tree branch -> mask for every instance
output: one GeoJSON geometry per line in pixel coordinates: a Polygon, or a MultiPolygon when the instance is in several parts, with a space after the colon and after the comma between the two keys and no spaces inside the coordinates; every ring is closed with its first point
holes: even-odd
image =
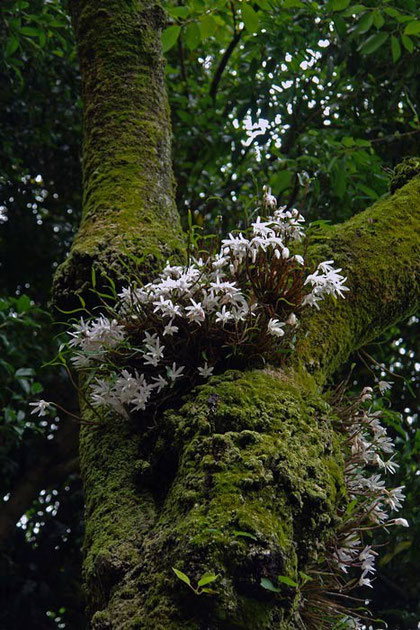
{"type": "Polygon", "coordinates": [[[297,349],[297,358],[311,371],[319,372],[321,379],[332,375],[351,353],[372,340],[393,324],[409,316],[417,310],[420,296],[420,285],[419,281],[420,261],[418,244],[420,224],[420,176],[416,176],[393,195],[379,201],[365,211],[325,232],[326,243],[316,249],[316,254],[325,260],[333,258],[348,278],[349,291],[345,300],[339,299],[335,305],[325,301],[317,314],[311,311],[302,322],[297,349]]]}
{"type": "Polygon", "coordinates": [[[239,42],[242,34],[242,29],[241,31],[235,32],[234,36],[229,45],[225,51],[215,72],[210,88],[209,93],[214,101],[215,99],[221,78],[229,60],[235,48],[239,42]]]}

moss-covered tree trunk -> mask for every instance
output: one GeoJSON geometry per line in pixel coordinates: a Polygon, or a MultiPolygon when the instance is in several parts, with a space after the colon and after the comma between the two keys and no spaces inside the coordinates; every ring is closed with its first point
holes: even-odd
{"type": "MultiPolygon", "coordinates": [[[[420,179],[415,178],[389,198],[328,233],[322,254],[335,259],[349,277],[350,292],[346,300],[325,308],[301,324],[298,347],[288,369],[227,373],[190,392],[176,409],[165,413],[148,429],[115,418],[100,428],[81,429],[80,456],[86,498],[85,579],[88,605],[94,629],[265,629],[294,628],[293,615],[301,603],[298,589],[286,589],[277,595],[261,588],[260,579],[286,575],[299,582],[299,576],[316,558],[337,519],[337,503],[343,498],[342,463],[339,441],[332,428],[331,411],[322,393],[326,381],[354,350],[414,310],[419,296],[414,255],[420,198],[420,179]],[[172,566],[188,574],[194,586],[204,572],[219,574],[212,594],[198,596],[173,575],[172,566]]],[[[117,277],[127,253],[140,257],[145,275],[157,268],[170,252],[183,256],[183,240],[175,207],[170,152],[170,128],[160,43],[163,14],[159,3],[151,0],[70,0],[82,72],[84,108],[84,207],[82,224],[70,256],[57,273],[54,292],[57,302],[70,304],[75,293],[87,291],[93,263],[117,277]]],[[[88,420],[91,412],[81,405],[88,420]]]]}

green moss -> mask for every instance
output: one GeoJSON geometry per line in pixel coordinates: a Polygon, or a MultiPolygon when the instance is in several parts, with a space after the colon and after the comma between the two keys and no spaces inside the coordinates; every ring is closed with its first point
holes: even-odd
{"type": "Polygon", "coordinates": [[[420,174],[420,158],[416,157],[411,157],[405,159],[399,164],[395,167],[390,180],[390,191],[392,194],[401,188],[413,178],[420,174]]]}
{"type": "Polygon", "coordinates": [[[126,261],[134,255],[144,261],[144,275],[156,268],[171,254],[183,255],[184,243],[174,197],[175,184],[172,171],[170,141],[171,133],[168,104],[164,81],[159,28],[164,24],[162,8],[155,2],[131,0],[122,3],[117,0],[82,2],[73,0],[71,4],[81,66],[84,107],[83,172],[83,220],[69,257],[55,275],[54,294],[56,303],[65,308],[71,307],[75,292],[86,294],[89,285],[91,263],[117,278],[122,275],[118,257],[126,261]]]}
{"type": "MultiPolygon", "coordinates": [[[[125,423],[103,420],[103,426],[84,425],[80,430],[80,466],[85,489],[85,532],[84,543],[85,557],[83,570],[86,587],[88,608],[93,611],[105,606],[115,585],[120,583],[127,570],[137,558],[142,540],[153,524],[156,512],[155,502],[152,494],[145,489],[139,491],[136,475],[136,463],[139,452],[139,439],[134,435],[130,426],[125,423]]],[[[82,399],[81,408],[85,420],[98,422],[98,418],[82,399]]],[[[125,596],[122,587],[121,598],[125,596]]]]}
{"type": "Polygon", "coordinates": [[[344,299],[326,300],[318,313],[309,312],[303,317],[294,358],[296,364],[303,363],[309,371],[317,375],[318,383],[333,374],[352,352],[374,339],[390,326],[417,311],[419,300],[419,284],[418,279],[420,268],[418,243],[420,197],[420,177],[416,176],[392,196],[380,200],[370,208],[326,233],[326,243],[315,250],[316,257],[321,260],[333,259],[348,278],[347,285],[350,289],[344,299]]]}
{"type": "MultiPolygon", "coordinates": [[[[88,518],[87,545],[89,549],[87,572],[102,571],[101,559],[117,545],[118,556],[126,562],[124,573],[108,592],[107,610],[115,626],[130,618],[127,628],[189,628],[197,630],[205,625],[211,628],[289,628],[300,599],[300,590],[284,587],[278,595],[264,590],[259,583],[264,576],[276,583],[277,575],[286,575],[299,582],[299,575],[316,557],[336,520],[336,505],[343,492],[342,463],[338,442],[329,420],[330,408],[317,393],[312,381],[311,388],[304,388],[297,374],[253,371],[246,373],[231,372],[215,378],[194,392],[179,411],[168,411],[155,427],[161,438],[151,448],[149,460],[155,462],[153,477],[167,480],[171,473],[162,462],[170,452],[175,461],[176,474],[162,503],[156,500],[157,489],[148,491],[154,498],[155,521],[149,530],[150,520],[139,517],[139,511],[145,510],[145,485],[141,493],[137,488],[138,506],[132,506],[134,488],[130,476],[137,450],[118,437],[121,458],[114,453],[115,469],[122,467],[123,475],[103,480],[103,463],[87,443],[83,444],[86,466],[93,478],[87,478],[88,506],[98,502],[90,489],[93,485],[102,493],[104,508],[88,518]],[[195,585],[203,572],[219,573],[212,595],[197,596],[172,573],[173,566],[186,573],[195,585]],[[113,540],[115,518],[118,523],[120,542],[113,540]],[[114,492],[122,493],[113,501],[114,492]]],[[[118,440],[113,432],[107,449],[118,440]]]]}

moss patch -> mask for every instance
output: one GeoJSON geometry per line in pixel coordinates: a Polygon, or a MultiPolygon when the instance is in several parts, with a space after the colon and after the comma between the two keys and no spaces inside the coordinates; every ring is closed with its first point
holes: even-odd
{"type": "Polygon", "coordinates": [[[308,370],[317,375],[318,383],[333,374],[352,352],[375,338],[390,326],[417,311],[420,296],[419,287],[420,260],[418,242],[420,223],[420,177],[416,176],[392,196],[378,201],[372,207],[326,233],[326,243],[315,250],[316,257],[321,260],[334,259],[337,266],[342,268],[350,290],[343,299],[325,301],[317,314],[312,311],[303,316],[294,361],[298,364],[303,362],[308,370]]]}
{"type": "Polygon", "coordinates": [[[84,109],[83,164],[83,219],[69,257],[57,272],[54,287],[55,300],[62,307],[71,308],[74,292],[85,293],[90,281],[90,269],[93,262],[118,278],[121,273],[118,256],[126,260],[134,255],[144,262],[144,274],[156,269],[168,255],[183,252],[184,243],[174,197],[175,187],[171,161],[171,130],[161,51],[160,30],[164,23],[164,13],[157,2],[130,0],[123,2],[116,0],[80,2],[72,1],[71,5],[81,67],[84,109]]]}
{"type": "MultiPolygon", "coordinates": [[[[336,519],[336,505],[343,492],[342,463],[338,441],[329,422],[330,409],[313,388],[304,387],[297,374],[254,371],[246,373],[230,372],[197,389],[179,411],[168,411],[158,424],[159,441],[155,443],[153,476],[165,478],[165,468],[158,463],[166,451],[176,460],[176,475],[156,513],[152,529],[133,525],[139,514],[138,507],[124,520],[128,529],[119,533],[126,539],[134,526],[137,543],[123,575],[110,590],[107,611],[113,629],[129,619],[127,628],[251,628],[256,629],[291,628],[293,614],[300,602],[299,589],[284,586],[278,594],[267,591],[260,586],[261,578],[270,578],[274,584],[278,575],[286,575],[299,582],[299,575],[317,556],[336,519]],[[173,574],[173,566],[187,574],[194,585],[205,571],[219,574],[213,594],[197,596],[173,574]]],[[[102,557],[101,544],[110,552],[109,538],[96,532],[90,544],[90,561],[98,577],[102,570],[97,558],[102,557]]],[[[102,523],[106,532],[115,517],[111,500],[104,497],[108,510],[96,512],[97,526],[102,523]]],[[[98,629],[107,627],[102,612],[93,626],[98,629]]],[[[125,506],[130,510],[131,494],[123,495],[125,506]]],[[[145,483],[142,492],[153,491],[145,483]]],[[[114,492],[111,482],[106,492],[114,492]]],[[[127,445],[122,459],[128,458],[127,445]]]]}
{"type": "Polygon", "coordinates": [[[392,176],[390,180],[390,190],[391,194],[392,194],[402,187],[415,177],[420,174],[420,158],[416,157],[411,157],[405,159],[399,164],[395,167],[392,176]]]}

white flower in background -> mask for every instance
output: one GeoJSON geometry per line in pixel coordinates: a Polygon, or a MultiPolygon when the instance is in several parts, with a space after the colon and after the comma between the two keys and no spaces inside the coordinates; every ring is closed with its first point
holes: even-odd
{"type": "Polygon", "coordinates": [[[186,313],[187,315],[187,319],[191,322],[195,322],[199,324],[205,320],[205,312],[203,308],[201,303],[197,302],[190,298],[191,305],[185,308],[186,313]]]}
{"type": "Polygon", "coordinates": [[[162,294],[158,300],[153,302],[154,307],[155,306],[154,310],[155,314],[160,312],[163,316],[166,316],[172,318],[177,315],[182,315],[182,311],[179,305],[175,305],[171,299],[165,299],[162,294]]]}
{"type": "Polygon", "coordinates": [[[372,396],[373,388],[368,386],[369,387],[364,387],[361,394],[361,401],[363,402],[367,400],[371,400],[372,398],[372,396]]]}
{"type": "Polygon", "coordinates": [[[146,330],[144,334],[145,335],[143,341],[145,345],[154,346],[158,340],[158,334],[156,333],[150,333],[146,330]]]}
{"type": "Polygon", "coordinates": [[[405,500],[405,496],[402,491],[406,486],[401,486],[387,491],[387,495],[383,501],[388,504],[392,510],[396,511],[401,509],[403,501],[405,500]]]}
{"type": "Polygon", "coordinates": [[[281,322],[277,319],[273,318],[271,318],[268,323],[267,330],[268,328],[268,333],[273,336],[281,337],[285,334],[283,328],[286,324],[285,322],[281,322]]]}
{"type": "Polygon", "coordinates": [[[102,316],[86,324],[81,318],[80,324],[73,325],[74,332],[68,332],[72,338],[69,343],[69,347],[78,347],[87,354],[91,353],[93,357],[97,353],[101,353],[105,350],[113,349],[124,340],[125,334],[124,327],[118,323],[116,319],[111,320],[102,316]]]}
{"type": "Polygon", "coordinates": [[[93,405],[96,406],[107,405],[111,404],[111,384],[107,381],[102,379],[96,378],[94,382],[90,385],[91,391],[91,400],[93,405]]]}
{"type": "Polygon", "coordinates": [[[262,221],[260,216],[258,216],[255,222],[251,224],[253,231],[253,236],[257,236],[268,237],[276,235],[271,226],[271,221],[262,221]]]}
{"type": "MultiPolygon", "coordinates": [[[[313,274],[309,274],[306,279],[304,285],[311,284],[313,288],[312,291],[312,295],[320,299],[324,299],[325,296],[329,295],[344,298],[343,292],[350,290],[344,284],[347,279],[338,273],[342,270],[340,269],[335,270],[332,266],[333,260],[321,262],[318,266],[316,270],[313,274]]],[[[315,303],[311,305],[316,305],[316,301],[315,303]]]]}
{"type": "Polygon", "coordinates": [[[54,403],[48,402],[42,399],[36,402],[30,403],[29,404],[29,405],[34,407],[35,408],[31,411],[31,415],[33,414],[37,414],[41,417],[42,416],[46,416],[47,414],[47,410],[54,405],[52,404],[54,403]]]}
{"type": "Polygon", "coordinates": [[[197,368],[200,376],[204,378],[206,378],[210,377],[213,373],[214,369],[213,367],[209,367],[207,362],[206,360],[203,367],[199,367],[197,368]]]}
{"type": "MultiPolygon", "coordinates": [[[[71,357],[71,361],[76,369],[82,369],[88,367],[91,363],[91,359],[88,355],[77,352],[71,357]]],[[[99,358],[99,356],[96,352],[93,356],[99,358]]]]}
{"type": "Polygon", "coordinates": [[[173,319],[164,327],[163,332],[163,336],[167,336],[165,335],[171,336],[178,332],[179,331],[179,327],[175,325],[173,325],[173,321],[175,321],[173,319]]]}
{"type": "Polygon", "coordinates": [[[272,210],[274,210],[277,206],[277,201],[276,197],[271,194],[271,188],[264,185],[263,190],[263,202],[266,207],[272,210]]]}
{"type": "Polygon", "coordinates": [[[165,346],[161,345],[158,336],[151,341],[145,344],[146,350],[144,354],[144,361],[145,365],[151,365],[156,367],[163,357],[164,355],[163,351],[165,346]]]}
{"type": "Polygon", "coordinates": [[[158,375],[157,377],[152,377],[152,380],[155,381],[153,387],[155,387],[158,393],[165,387],[168,385],[168,380],[164,379],[162,375],[158,375]]]}
{"type": "Polygon", "coordinates": [[[318,301],[319,303],[322,299],[323,298],[319,295],[314,294],[316,293],[311,293],[307,295],[306,295],[302,303],[303,306],[309,305],[310,306],[315,306],[317,310],[319,310],[318,301]]]}
{"type": "Polygon", "coordinates": [[[370,545],[364,547],[364,549],[360,552],[358,560],[362,562],[361,566],[363,573],[367,574],[376,572],[375,563],[375,556],[378,556],[378,553],[372,549],[370,545]]]}
{"type": "MultiPolygon", "coordinates": [[[[350,405],[350,416],[343,415],[343,427],[349,434],[345,465],[345,482],[349,499],[353,503],[350,519],[343,519],[343,531],[339,530],[333,546],[330,550],[330,556],[339,571],[347,574],[351,569],[360,571],[361,575],[355,583],[359,586],[373,587],[371,575],[375,573],[375,560],[378,554],[371,546],[364,544],[365,530],[375,528],[381,528],[388,532],[387,527],[392,525],[409,526],[405,519],[390,519],[389,513],[400,509],[405,498],[404,487],[386,488],[384,473],[395,471],[398,465],[393,461],[395,454],[387,459],[387,455],[394,452],[395,447],[392,441],[387,435],[387,430],[380,422],[382,411],[367,410],[360,405],[366,400],[371,400],[373,389],[368,387],[363,389],[359,397],[359,404],[350,405]],[[379,473],[370,474],[371,466],[378,466],[379,473]]],[[[350,591],[355,585],[354,577],[350,573],[348,582],[341,581],[340,592],[350,591]]],[[[351,623],[357,618],[353,617],[351,623]]]]}
{"type": "Polygon", "coordinates": [[[371,588],[373,588],[373,586],[371,582],[371,579],[366,577],[366,575],[369,573],[366,571],[364,572],[363,572],[358,582],[359,586],[367,586],[371,588]]]}
{"type": "Polygon", "coordinates": [[[297,326],[298,324],[298,320],[295,314],[293,313],[291,313],[286,321],[287,324],[291,326],[297,326]]]}
{"type": "Polygon", "coordinates": [[[174,361],[171,368],[167,367],[167,374],[168,378],[172,381],[174,381],[184,375],[182,373],[185,368],[185,366],[183,366],[177,367],[176,363],[174,361]]]}
{"type": "Polygon", "coordinates": [[[383,380],[379,381],[378,386],[380,393],[383,395],[386,391],[391,389],[394,382],[382,381],[383,380]]]}
{"type": "Polygon", "coordinates": [[[215,318],[216,323],[220,323],[223,325],[233,319],[233,314],[226,309],[226,306],[222,306],[222,307],[221,311],[217,312],[216,315],[216,320],[215,318]]]}

